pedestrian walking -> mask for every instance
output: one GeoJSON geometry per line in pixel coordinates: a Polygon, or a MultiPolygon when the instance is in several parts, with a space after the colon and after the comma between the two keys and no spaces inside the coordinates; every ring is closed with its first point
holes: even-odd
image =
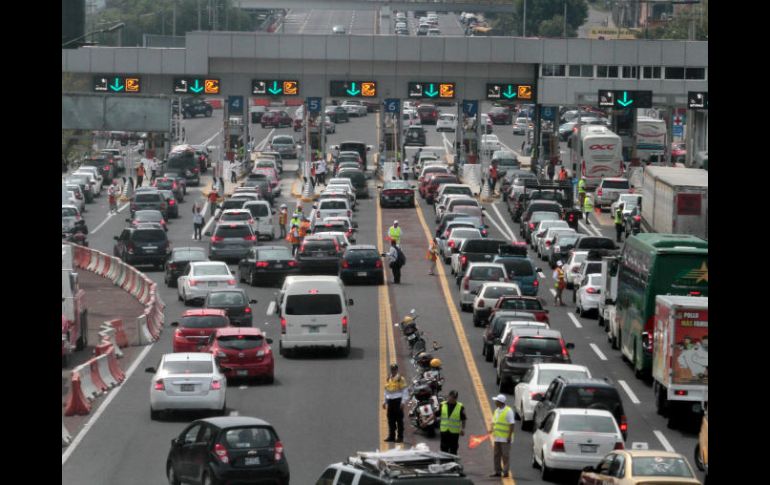
{"type": "Polygon", "coordinates": [[[158,166],[158,162],[154,156],[153,158],[149,159],[149,166],[151,177],[151,183],[155,181],[158,166]]]}
{"type": "Polygon", "coordinates": [[[117,213],[118,209],[117,202],[117,195],[119,191],[117,184],[117,180],[113,179],[111,184],[108,188],[108,197],[109,203],[110,213],[117,213]]]}
{"type": "Polygon", "coordinates": [[[210,216],[214,216],[217,207],[218,195],[215,184],[212,182],[212,188],[208,195],[208,200],[210,208],[210,216]]]}
{"type": "Polygon", "coordinates": [[[301,217],[301,222],[299,226],[299,234],[300,242],[302,242],[306,236],[310,234],[311,230],[311,224],[307,217],[303,214],[301,217]]]}
{"type": "Polygon", "coordinates": [[[548,180],[554,180],[555,172],[555,160],[550,160],[547,168],[547,172],[548,180]]]}
{"type": "Polygon", "coordinates": [[[489,185],[490,191],[490,195],[494,194],[495,186],[497,181],[498,173],[497,168],[495,164],[490,164],[489,172],[488,174],[487,181],[489,185]]]}
{"type": "Polygon", "coordinates": [[[594,207],[590,195],[585,194],[584,199],[583,208],[586,225],[590,225],[589,214],[593,211],[594,207]]]}
{"type": "Polygon", "coordinates": [[[403,443],[404,427],[404,406],[408,398],[408,388],[405,378],[398,373],[398,365],[394,362],[390,367],[390,374],[386,381],[384,392],[384,397],[382,407],[387,410],[388,435],[384,441],[389,442],[403,443]]]}
{"type": "Polygon", "coordinates": [[[196,204],[193,209],[194,215],[193,213],[194,236],[193,238],[197,240],[201,240],[201,236],[203,227],[205,222],[204,217],[199,207],[196,204]]]}
{"type": "Polygon", "coordinates": [[[145,167],[142,161],[141,163],[140,161],[139,165],[136,170],[136,178],[137,176],[136,186],[137,188],[142,186],[143,182],[143,179],[145,175],[145,167]]]}
{"type": "Polygon", "coordinates": [[[279,219],[280,238],[282,239],[286,237],[286,225],[288,221],[288,212],[286,204],[281,204],[280,209],[279,216],[278,221],[279,219]]]}
{"type": "Polygon", "coordinates": [[[237,184],[237,176],[236,172],[235,165],[233,162],[231,165],[230,178],[230,182],[235,184],[236,182],[237,184]]]}
{"type": "Polygon", "coordinates": [[[566,284],[565,273],[563,269],[563,262],[558,260],[557,266],[552,275],[555,281],[556,294],[554,297],[554,304],[558,303],[561,306],[563,306],[562,294],[564,289],[566,288],[566,284]]]}
{"type": "Polygon", "coordinates": [[[318,182],[320,184],[326,185],[325,180],[327,170],[327,166],[325,158],[321,158],[318,163],[316,171],[318,182]]]}
{"type": "Polygon", "coordinates": [[[616,242],[621,242],[621,237],[623,230],[623,220],[622,215],[624,204],[619,204],[615,211],[614,217],[614,221],[616,233],[616,242]]]}
{"type": "Polygon", "coordinates": [[[509,477],[509,466],[510,450],[513,437],[515,418],[513,411],[510,407],[506,405],[506,396],[502,393],[493,398],[496,406],[490,430],[494,440],[494,451],[493,455],[494,465],[494,473],[489,477],[509,477]]]}
{"type": "Polygon", "coordinates": [[[435,275],[436,266],[436,262],[438,258],[438,247],[437,238],[434,236],[430,243],[430,245],[427,253],[427,257],[431,262],[430,269],[428,275],[435,275]]]}
{"type": "Polygon", "coordinates": [[[404,180],[408,180],[409,176],[409,163],[408,159],[404,159],[402,162],[402,168],[401,172],[404,180]]]}
{"type": "Polygon", "coordinates": [[[389,265],[393,274],[393,284],[400,284],[401,276],[401,268],[406,262],[404,253],[398,246],[395,240],[391,239],[391,246],[388,252],[381,255],[388,258],[389,265]]]}
{"type": "Polygon", "coordinates": [[[292,248],[292,256],[296,257],[299,249],[300,241],[299,232],[299,228],[298,224],[292,224],[291,228],[288,235],[286,236],[286,240],[291,244],[292,248]]]}
{"type": "Polygon", "coordinates": [[[391,241],[395,241],[395,244],[400,244],[401,230],[399,226],[398,220],[394,220],[393,225],[389,228],[388,232],[388,236],[391,241]]]}
{"type": "Polygon", "coordinates": [[[577,185],[578,185],[578,202],[580,207],[582,207],[584,203],[584,199],[586,194],[586,183],[585,178],[581,177],[577,185]]]}
{"type": "Polygon", "coordinates": [[[442,404],[440,414],[440,451],[457,455],[459,446],[459,437],[464,435],[467,418],[463,404],[457,401],[458,393],[456,390],[450,390],[447,401],[442,404]]]}

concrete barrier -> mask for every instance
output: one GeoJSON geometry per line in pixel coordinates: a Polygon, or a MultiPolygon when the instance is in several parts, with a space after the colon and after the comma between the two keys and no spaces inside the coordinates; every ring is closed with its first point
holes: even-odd
{"type": "Polygon", "coordinates": [[[126,347],[129,345],[127,336],[122,319],[113,319],[104,323],[112,327],[111,328],[115,329],[115,338],[118,347],[126,347]]]}
{"type": "Polygon", "coordinates": [[[89,361],[73,369],[73,374],[77,373],[80,378],[80,383],[83,394],[88,401],[92,401],[97,397],[103,394],[103,390],[95,385],[92,378],[92,371],[89,361]]]}
{"type": "Polygon", "coordinates": [[[110,346],[107,352],[107,356],[108,364],[110,371],[115,379],[120,383],[124,381],[126,376],[120,367],[118,363],[116,353],[118,347],[110,346]]]}
{"type": "Polygon", "coordinates": [[[143,314],[136,318],[137,335],[138,341],[138,345],[144,345],[152,343],[155,341],[153,337],[148,328],[146,315],[143,314]]]}
{"type": "Polygon", "coordinates": [[[99,375],[108,390],[114,388],[119,384],[110,371],[106,353],[106,348],[112,345],[108,343],[101,343],[97,348],[97,354],[99,351],[99,347],[104,348],[103,353],[92,360],[99,372],[99,375]]]}
{"type": "Polygon", "coordinates": [[[114,328],[110,325],[105,322],[101,325],[101,330],[98,335],[102,342],[109,342],[114,348],[116,357],[121,358],[123,354],[118,345],[115,336],[116,332],[114,328]]]}

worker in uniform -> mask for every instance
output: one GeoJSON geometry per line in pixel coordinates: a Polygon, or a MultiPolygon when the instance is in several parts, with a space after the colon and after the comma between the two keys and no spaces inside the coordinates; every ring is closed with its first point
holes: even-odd
{"type": "Polygon", "coordinates": [[[386,380],[382,407],[387,410],[387,416],[389,432],[385,441],[390,442],[403,443],[404,425],[404,414],[403,409],[408,397],[408,388],[405,378],[398,373],[398,365],[394,362],[390,367],[390,375],[386,380]]]}
{"type": "Polygon", "coordinates": [[[554,305],[558,301],[559,305],[563,306],[562,295],[564,288],[566,288],[566,284],[565,273],[563,269],[563,265],[562,261],[558,261],[557,266],[553,274],[555,282],[556,293],[554,297],[554,305]]]}
{"type": "Polygon", "coordinates": [[[594,207],[590,195],[584,194],[583,210],[585,218],[586,225],[590,225],[589,218],[589,214],[593,211],[594,207]]]}
{"type": "Polygon", "coordinates": [[[210,207],[210,214],[212,217],[215,213],[217,206],[218,194],[215,185],[212,185],[211,191],[210,191],[208,196],[208,200],[210,207]]]}
{"type": "Polygon", "coordinates": [[[400,244],[401,230],[399,226],[398,220],[394,220],[393,225],[389,228],[388,233],[390,240],[395,241],[396,245],[400,244]]]}
{"type": "Polygon", "coordinates": [[[292,254],[295,258],[299,249],[300,240],[299,233],[299,228],[297,224],[292,223],[291,230],[290,228],[289,233],[286,237],[286,240],[291,244],[292,248],[292,254]]]}
{"type": "Polygon", "coordinates": [[[299,236],[301,241],[310,233],[311,225],[309,221],[306,216],[302,215],[301,220],[299,227],[299,236]]]}
{"type": "Polygon", "coordinates": [[[584,199],[586,195],[586,183],[585,178],[581,177],[577,185],[578,185],[578,199],[580,207],[582,207],[584,202],[584,199]]]}
{"type": "Polygon", "coordinates": [[[442,404],[440,414],[440,451],[458,455],[459,437],[463,436],[467,418],[463,404],[457,401],[458,393],[456,390],[450,390],[447,401],[442,404]]]}
{"type": "Polygon", "coordinates": [[[286,204],[281,204],[280,209],[278,221],[279,221],[280,231],[280,237],[285,239],[286,235],[286,225],[288,221],[288,212],[286,204]]]}
{"type": "Polygon", "coordinates": [[[567,176],[568,176],[567,172],[563,166],[560,169],[558,176],[558,180],[560,181],[564,181],[567,180],[567,176]]]}
{"type": "Polygon", "coordinates": [[[616,233],[616,242],[621,242],[621,235],[623,231],[623,221],[622,217],[623,205],[619,204],[615,211],[614,217],[614,221],[616,233]]]}
{"type": "Polygon", "coordinates": [[[509,465],[510,451],[514,428],[515,418],[514,413],[510,407],[506,405],[506,396],[502,393],[493,398],[496,406],[490,431],[494,440],[494,473],[490,477],[509,477],[509,465]]]}
{"type": "Polygon", "coordinates": [[[293,213],[291,221],[290,220],[290,225],[296,225],[298,228],[300,225],[302,216],[303,216],[301,210],[295,210],[295,212],[293,213]]]}

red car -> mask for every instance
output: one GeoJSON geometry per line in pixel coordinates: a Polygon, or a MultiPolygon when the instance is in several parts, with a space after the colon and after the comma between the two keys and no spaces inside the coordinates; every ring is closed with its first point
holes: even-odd
{"type": "Polygon", "coordinates": [[[261,119],[261,127],[264,128],[271,127],[278,128],[285,127],[289,127],[293,125],[293,121],[290,115],[285,111],[270,111],[265,113],[264,113],[261,119]]]}
{"type": "Polygon", "coordinates": [[[424,192],[424,197],[429,204],[433,204],[436,195],[439,187],[443,184],[450,183],[458,184],[460,182],[457,176],[453,175],[437,174],[431,178],[425,185],[424,192]]]}
{"type": "Polygon", "coordinates": [[[420,125],[436,124],[438,119],[439,113],[437,109],[434,105],[426,104],[422,104],[417,108],[417,112],[420,120],[420,125]]]}
{"type": "Polygon", "coordinates": [[[207,350],[213,354],[223,373],[229,378],[237,377],[252,378],[257,377],[262,378],[272,384],[274,380],[274,360],[271,348],[272,339],[266,338],[259,328],[249,327],[227,327],[216,330],[207,350]]]}
{"type": "Polygon", "coordinates": [[[543,322],[549,324],[549,311],[545,309],[540,299],[532,296],[503,296],[498,299],[490,314],[488,321],[492,321],[497,310],[512,310],[530,313],[534,315],[537,321],[543,322]]]}
{"type": "Polygon", "coordinates": [[[488,117],[493,124],[497,124],[508,125],[512,124],[512,119],[513,115],[510,109],[504,106],[494,106],[488,113],[488,117]]]}
{"type": "Polygon", "coordinates": [[[173,352],[200,352],[208,346],[211,335],[215,333],[218,329],[230,327],[230,322],[226,314],[225,310],[204,308],[200,309],[187,310],[183,315],[180,322],[172,322],[171,326],[177,328],[174,334],[173,341],[173,352]]]}

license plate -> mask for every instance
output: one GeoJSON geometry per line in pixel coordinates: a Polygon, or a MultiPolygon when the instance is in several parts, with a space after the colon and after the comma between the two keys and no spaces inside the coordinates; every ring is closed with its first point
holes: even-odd
{"type": "Polygon", "coordinates": [[[148,247],[143,247],[143,251],[144,250],[148,252],[152,252],[158,249],[157,247],[153,246],[146,246],[148,247]]]}
{"type": "Polygon", "coordinates": [[[596,453],[598,448],[598,445],[586,445],[582,444],[581,443],[580,448],[581,453],[596,453]]]}
{"type": "Polygon", "coordinates": [[[244,460],[244,464],[248,466],[251,465],[259,465],[260,463],[260,457],[245,457],[244,460]]]}
{"type": "Polygon", "coordinates": [[[247,376],[248,374],[248,370],[237,370],[236,373],[237,376],[247,376]]]}
{"type": "Polygon", "coordinates": [[[366,272],[357,272],[357,276],[361,277],[365,277],[369,274],[366,272]]]}
{"type": "Polygon", "coordinates": [[[181,391],[184,392],[193,392],[194,390],[194,384],[182,384],[181,387],[181,391]]]}
{"type": "Polygon", "coordinates": [[[283,264],[275,264],[274,267],[277,268],[283,268],[283,264]]]}
{"type": "Polygon", "coordinates": [[[208,282],[208,286],[211,287],[215,287],[219,284],[216,282],[208,282]]]}
{"type": "Polygon", "coordinates": [[[319,327],[318,327],[312,326],[314,327],[309,327],[309,329],[308,333],[312,333],[311,334],[315,333],[319,333],[319,327]]]}

